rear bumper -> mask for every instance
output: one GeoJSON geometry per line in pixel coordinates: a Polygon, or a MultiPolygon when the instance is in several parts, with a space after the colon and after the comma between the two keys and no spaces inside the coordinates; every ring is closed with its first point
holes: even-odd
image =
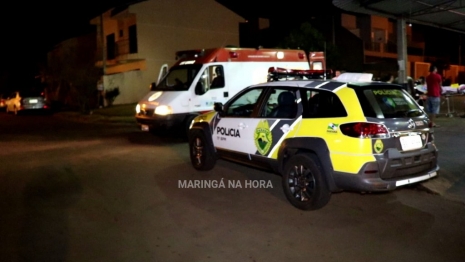
{"type": "Polygon", "coordinates": [[[334,174],[335,181],[338,188],[344,190],[356,191],[365,192],[375,192],[390,191],[395,189],[398,187],[410,184],[412,184],[427,180],[437,176],[437,173],[439,169],[439,165],[433,168],[433,169],[423,173],[391,180],[382,179],[376,174],[367,175],[338,173],[334,174]]]}
{"type": "Polygon", "coordinates": [[[50,109],[50,106],[42,104],[31,104],[27,105],[22,105],[20,108],[20,110],[46,110],[50,109]]]}
{"type": "Polygon", "coordinates": [[[395,190],[398,187],[423,181],[430,179],[436,176],[440,168],[437,163],[437,149],[430,142],[424,149],[411,152],[400,152],[397,150],[387,150],[383,155],[375,155],[376,161],[365,164],[357,174],[353,174],[340,172],[334,172],[334,179],[338,189],[368,192],[385,191],[395,190]]]}

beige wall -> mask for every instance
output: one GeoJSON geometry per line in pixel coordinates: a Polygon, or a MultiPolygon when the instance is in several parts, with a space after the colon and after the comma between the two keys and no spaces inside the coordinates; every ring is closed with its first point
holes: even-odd
{"type": "Polygon", "coordinates": [[[389,28],[389,23],[388,19],[384,17],[376,16],[372,15],[374,16],[371,16],[371,26],[372,28],[383,29],[388,30],[389,28]]]}
{"type": "MultiPolygon", "coordinates": [[[[245,20],[214,0],[179,0],[175,2],[168,0],[149,0],[132,5],[126,10],[111,19],[109,11],[104,14],[104,35],[115,33],[116,41],[119,41],[119,30],[123,30],[123,38],[128,35],[127,28],[131,25],[136,24],[137,32],[138,50],[137,54],[129,54],[123,58],[136,61],[129,64],[122,64],[106,71],[116,73],[105,77],[105,89],[119,87],[121,94],[115,100],[114,104],[120,104],[137,102],[148,92],[148,88],[151,83],[157,80],[160,67],[167,62],[171,66],[175,61],[175,52],[180,50],[209,48],[230,45],[239,46],[239,23],[245,20]],[[135,67],[140,69],[135,72],[135,67]],[[135,62],[139,65],[134,66],[135,62]]],[[[107,61],[107,65],[113,65],[116,61],[107,61]]],[[[91,23],[99,23],[96,18],[91,23]]]]}
{"type": "Polygon", "coordinates": [[[345,13],[341,14],[341,23],[343,27],[349,30],[357,29],[356,18],[356,16],[348,14],[343,14],[345,13]]]}

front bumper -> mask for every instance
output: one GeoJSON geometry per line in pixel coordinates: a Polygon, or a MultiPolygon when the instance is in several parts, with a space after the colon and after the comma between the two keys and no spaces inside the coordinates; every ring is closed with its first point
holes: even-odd
{"type": "Polygon", "coordinates": [[[184,122],[188,114],[185,113],[181,114],[173,114],[162,116],[164,115],[146,115],[142,113],[140,113],[135,115],[136,121],[139,126],[143,126],[144,125],[150,127],[148,128],[152,130],[161,129],[168,129],[175,128],[181,126],[184,122]]]}

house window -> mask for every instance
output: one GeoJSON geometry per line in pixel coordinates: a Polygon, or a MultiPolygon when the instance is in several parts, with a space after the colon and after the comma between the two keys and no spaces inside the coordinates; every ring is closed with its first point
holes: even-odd
{"type": "Polygon", "coordinates": [[[138,51],[137,36],[136,25],[132,25],[130,26],[129,27],[129,53],[137,53],[138,51]]]}
{"type": "Polygon", "coordinates": [[[123,37],[124,33],[123,35],[123,30],[119,30],[119,37],[123,37]]]}
{"type": "Polygon", "coordinates": [[[115,35],[114,33],[106,36],[107,52],[107,58],[108,60],[115,59],[116,49],[115,39],[115,35]]]}

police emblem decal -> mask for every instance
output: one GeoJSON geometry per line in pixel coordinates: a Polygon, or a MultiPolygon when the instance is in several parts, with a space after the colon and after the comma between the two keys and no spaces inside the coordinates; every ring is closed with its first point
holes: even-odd
{"type": "Polygon", "coordinates": [[[272,134],[269,127],[268,122],[267,120],[260,120],[255,130],[254,137],[255,144],[258,152],[262,155],[263,155],[267,154],[271,147],[272,143],[272,134]]]}

